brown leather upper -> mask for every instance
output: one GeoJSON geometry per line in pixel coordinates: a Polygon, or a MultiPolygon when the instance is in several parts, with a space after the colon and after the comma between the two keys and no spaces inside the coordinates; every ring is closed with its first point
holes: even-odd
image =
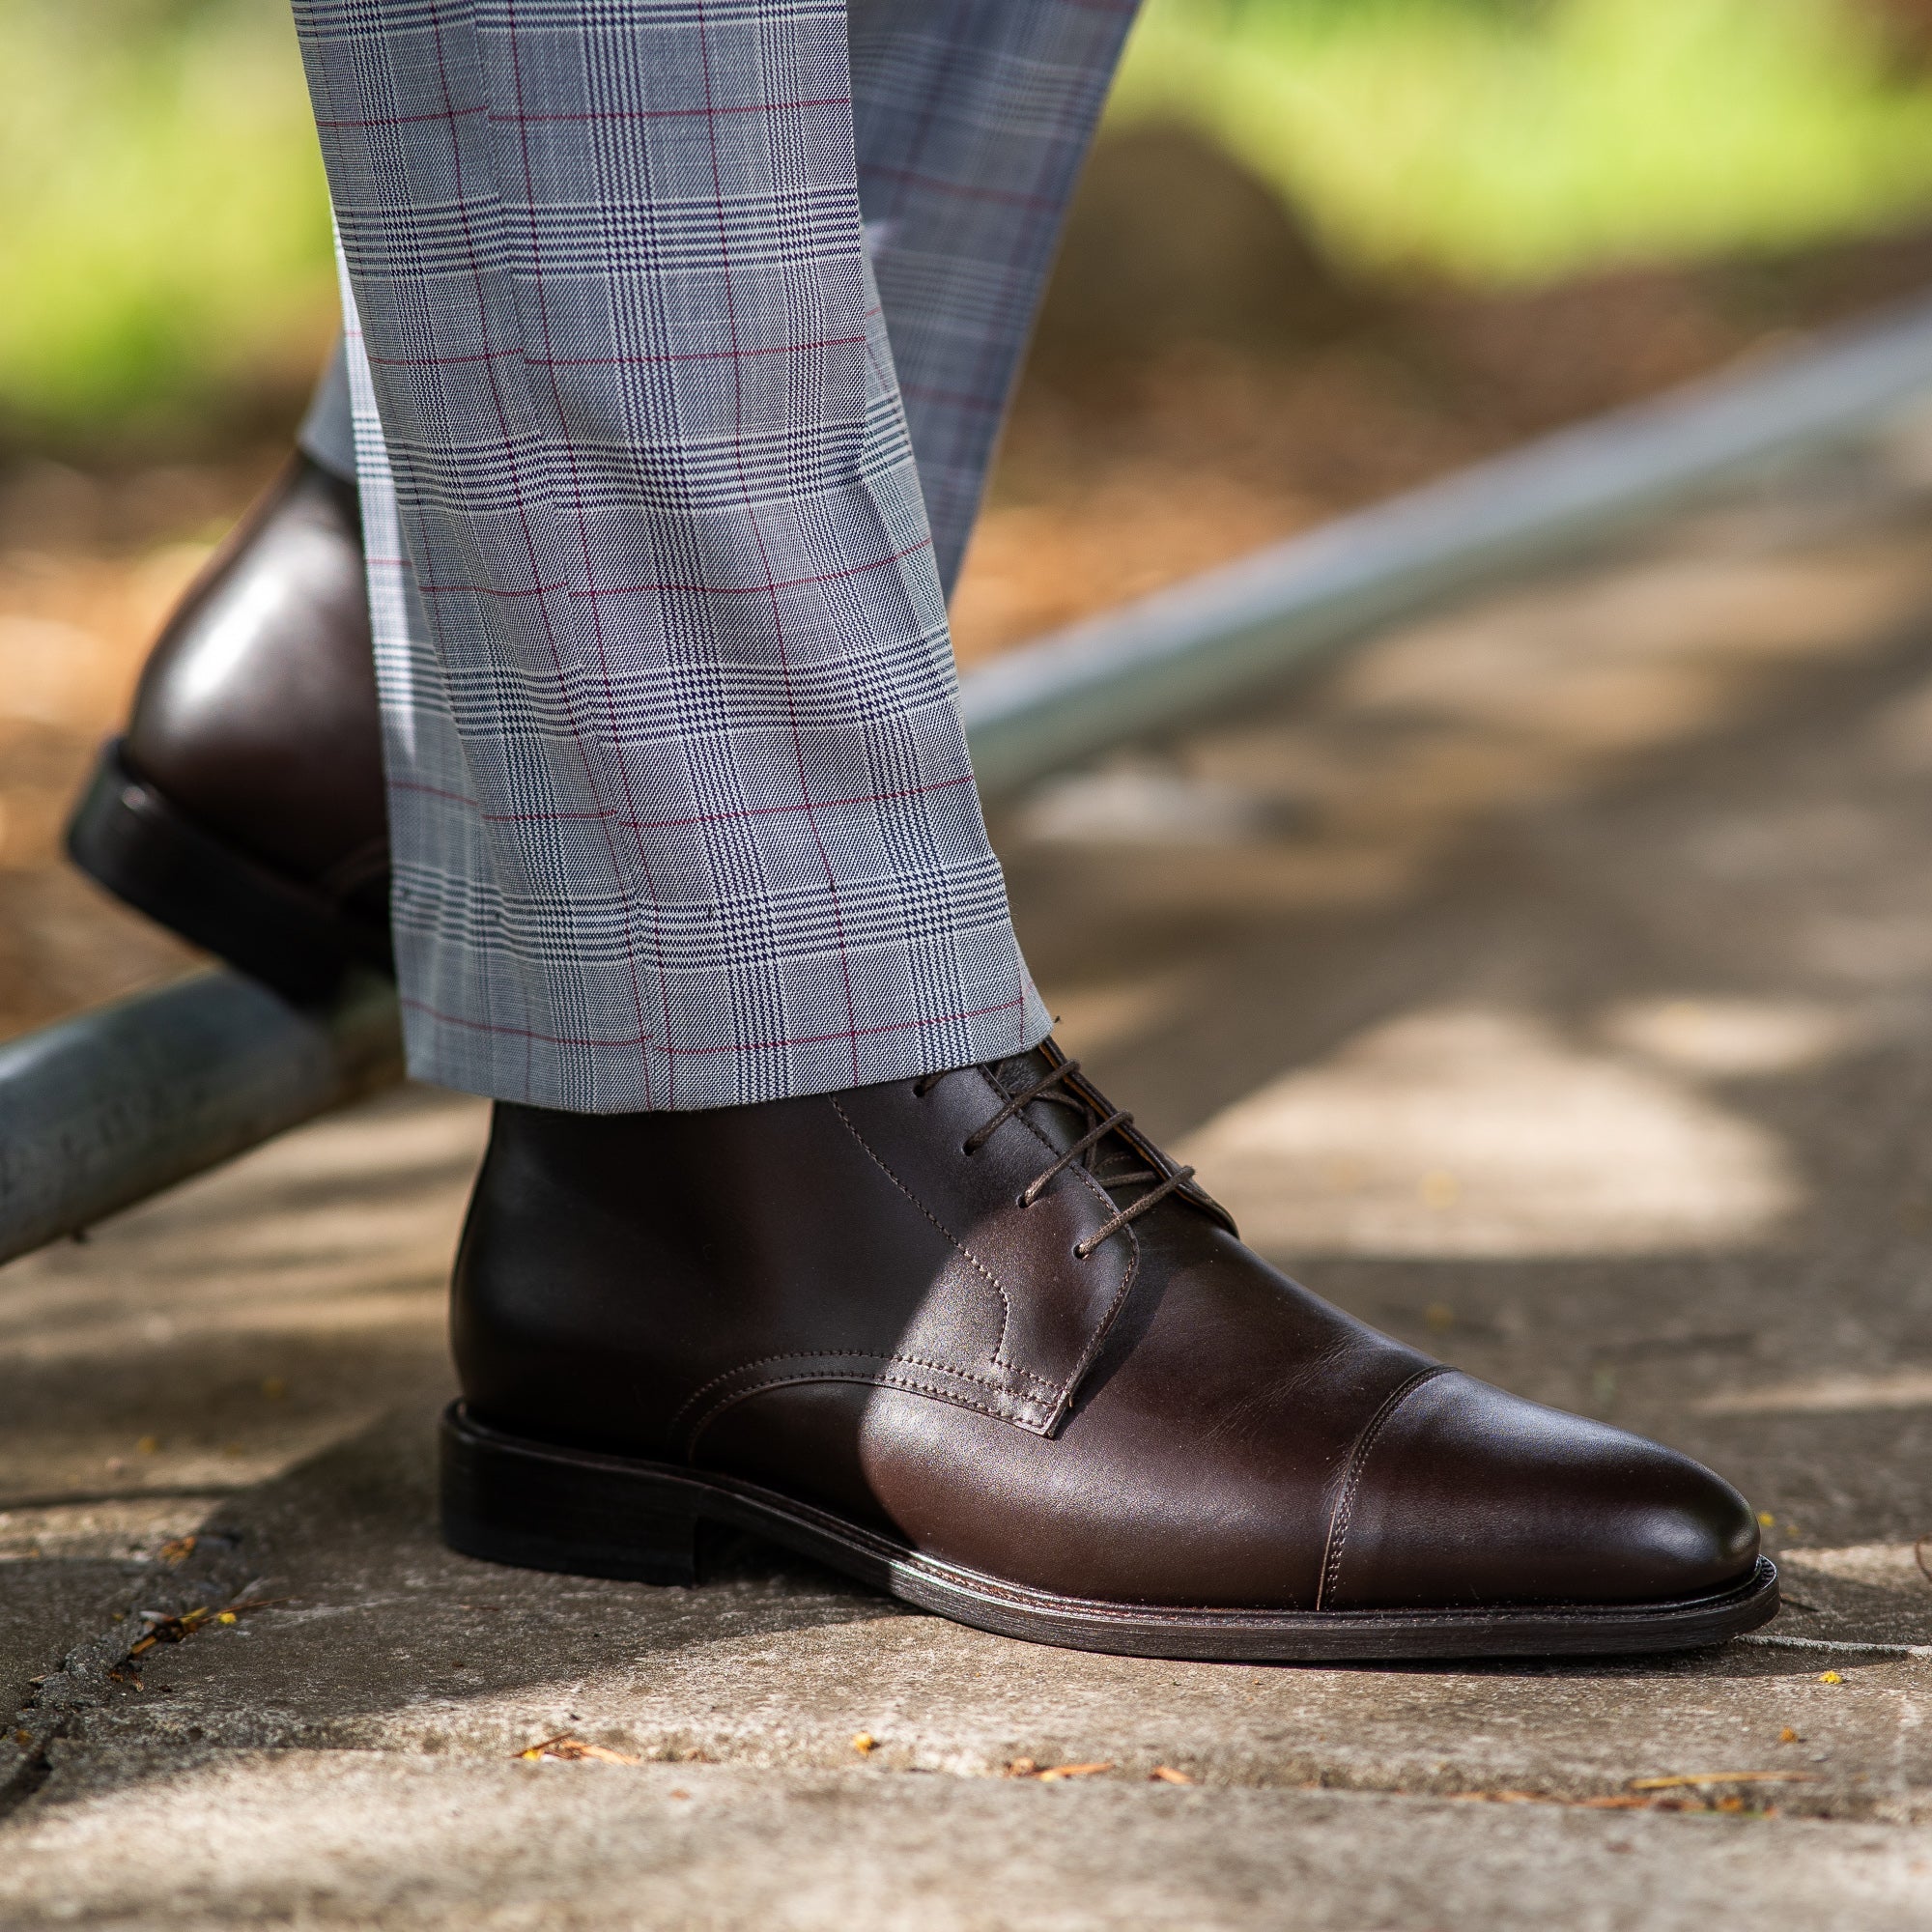
{"type": "Polygon", "coordinates": [[[1030,1104],[970,1154],[965,1144],[1021,1084],[1054,1063],[1051,1049],[1011,1064],[823,1096],[696,1113],[584,1118],[500,1104],[458,1265],[454,1345],[467,1401],[480,1420],[516,1433],[732,1474],[891,1531],[920,1550],[1039,1589],[1120,1602],[1292,1608],[1648,1602],[1700,1593],[1749,1574],[1758,1542],[1753,1515],[1731,1488],[1690,1460],[1635,1436],[1507,1396],[1373,1331],[1268,1267],[1195,1189],[1173,1194],[1079,1259],[1074,1251],[1152,1183],[1107,1184],[1111,1175],[1173,1169],[1143,1143],[1116,1133],[1022,1208],[1024,1190],[1106,1107],[1080,1082],[1084,1105],[1030,1104]]]}
{"type": "Polygon", "coordinates": [[[379,716],[355,486],[298,454],[243,519],[176,611],[143,670],[122,753],[130,769],[222,841],[332,899],[385,920],[388,856],[379,716]]]}

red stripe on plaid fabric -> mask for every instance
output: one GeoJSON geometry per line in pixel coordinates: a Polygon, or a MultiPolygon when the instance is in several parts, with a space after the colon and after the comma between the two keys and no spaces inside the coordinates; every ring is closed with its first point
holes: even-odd
{"type": "Polygon", "coordinates": [[[569,1036],[481,1020],[443,1011],[414,996],[404,995],[399,1004],[434,1021],[468,1031],[533,1040],[538,1044],[576,1049],[628,1049],[647,1047],[665,1055],[667,1059],[696,1059],[721,1053],[757,1053],[833,1044],[850,1039],[919,1031],[996,1016],[1024,1004],[1023,997],[971,1009],[923,1015],[903,1021],[876,1024],[820,1034],[757,1040],[730,1040],[703,1046],[671,1046],[651,1035],[601,1037],[569,1036]]]}

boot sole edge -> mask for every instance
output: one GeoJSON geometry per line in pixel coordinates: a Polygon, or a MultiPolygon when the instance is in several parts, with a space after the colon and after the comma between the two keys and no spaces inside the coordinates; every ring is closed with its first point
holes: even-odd
{"type": "Polygon", "coordinates": [[[1426,1610],[1262,1611],[1152,1606],[1074,1599],[1035,1590],[925,1556],[867,1528],[750,1484],[665,1464],[561,1447],[505,1434],[468,1416],[459,1401],[443,1413],[440,1430],[442,1534],[459,1553],[519,1567],[677,1585],[696,1581],[695,1545],[700,1521],[746,1531],[828,1566],[913,1605],[995,1634],[1059,1647],[1179,1660],[1301,1662],[1633,1654],[1711,1646],[1767,1622],[1779,1608],[1776,1568],[1761,1556],[1751,1576],[1719,1591],[1668,1603],[1426,1610]]]}
{"type": "Polygon", "coordinates": [[[124,902],[300,1006],[331,999],[351,971],[361,967],[393,973],[387,932],[344,916],[322,898],[229,846],[173,805],[162,791],[128,767],[119,739],[105,746],[67,827],[66,851],[78,867],[124,902]]]}

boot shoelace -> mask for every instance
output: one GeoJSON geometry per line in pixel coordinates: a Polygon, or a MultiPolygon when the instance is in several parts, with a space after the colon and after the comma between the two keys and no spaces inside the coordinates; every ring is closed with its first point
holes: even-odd
{"type": "MultiPolygon", "coordinates": [[[[1082,1260],[1192,1178],[1196,1170],[1185,1165],[1165,1176],[1150,1168],[1095,1179],[1105,1190],[1150,1180],[1159,1183],[1118,1211],[1092,1236],[1075,1244],[1073,1253],[1082,1260]]],[[[967,1137],[962,1149],[968,1156],[976,1152],[1003,1124],[1037,1099],[1074,1107],[1084,1116],[1095,1110],[1070,1094],[1053,1092],[1080,1068],[1077,1059],[1061,1063],[1028,1087],[1010,1095],[999,1111],[967,1137]]],[[[1035,1178],[1019,1198],[1020,1207],[1029,1208],[1059,1174],[1087,1155],[1106,1135],[1132,1122],[1132,1112],[1119,1109],[1103,1118],[1035,1178]]],[[[914,1081],[913,1094],[923,1098],[946,1074],[932,1073],[914,1081]]]]}

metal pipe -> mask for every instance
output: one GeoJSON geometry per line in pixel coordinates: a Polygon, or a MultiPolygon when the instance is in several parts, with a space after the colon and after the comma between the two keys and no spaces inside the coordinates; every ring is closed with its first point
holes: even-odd
{"type": "Polygon", "coordinates": [[[1862,433],[1932,386],[1932,304],[1923,304],[1586,422],[1102,614],[1003,656],[962,681],[962,703],[980,793],[994,798],[1125,741],[1203,719],[1244,692],[1316,660],[1341,644],[1468,590],[1645,522],[1754,469],[1862,433]]]}
{"type": "Polygon", "coordinates": [[[300,1010],[238,974],[212,971],[100,1008],[0,1045],[0,1263],[71,1234],[319,1115],[400,1079],[402,1059],[394,988],[374,975],[359,977],[327,1009],[300,1010]]]}
{"type": "MultiPolygon", "coordinates": [[[[1235,696],[1395,619],[1644,520],[1765,464],[1859,434],[1932,386],[1932,304],[1550,437],[1008,654],[961,682],[962,703],[981,791],[995,797],[1125,740],[1200,719],[1235,696]]],[[[401,1078],[402,1063],[394,989],[373,978],[356,982],[331,1009],[301,1012],[235,974],[210,972],[0,1045],[0,1262],[74,1232],[314,1117],[401,1078]]]]}

